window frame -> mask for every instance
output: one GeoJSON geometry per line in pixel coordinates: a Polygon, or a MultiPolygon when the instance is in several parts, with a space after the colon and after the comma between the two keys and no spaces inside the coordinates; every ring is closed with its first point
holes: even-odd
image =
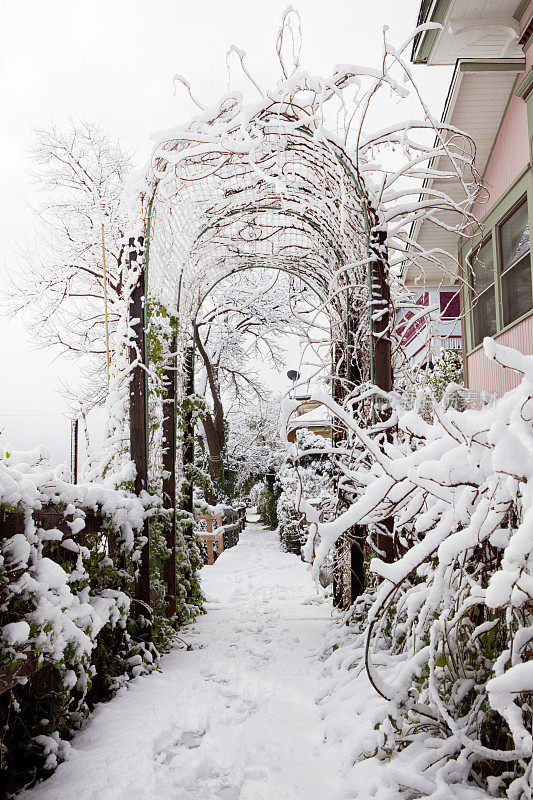
{"type": "MultiPolygon", "coordinates": [[[[527,193],[515,204],[513,206],[497,224],[496,227],[498,238],[498,248],[499,266],[500,268],[499,273],[500,277],[515,266],[521,259],[525,257],[525,253],[514,261],[503,270],[502,268],[503,264],[502,228],[516,212],[525,204],[527,204],[527,193]]],[[[530,247],[528,252],[531,253],[531,241],[530,243],[530,247]]]]}
{"type": "MultiPolygon", "coordinates": [[[[501,264],[503,263],[501,241],[501,228],[505,223],[519,208],[522,204],[527,203],[528,217],[531,226],[533,219],[533,174],[529,164],[517,178],[504,195],[487,214],[470,240],[461,247],[459,253],[462,266],[463,277],[468,279],[463,282],[462,295],[464,314],[464,338],[465,356],[468,356],[482,347],[482,342],[474,345],[473,302],[483,293],[475,294],[471,272],[471,258],[492,236],[493,254],[493,266],[494,284],[496,312],[496,330],[493,337],[498,337],[533,314],[533,307],[522,315],[506,325],[503,325],[502,276],[519,263],[521,257],[511,264],[505,271],[501,273],[501,264]]],[[[533,250],[530,243],[530,266],[533,286],[533,250]]]]}
{"type": "MultiPolygon", "coordinates": [[[[505,325],[504,322],[504,313],[503,290],[502,278],[518,265],[527,255],[530,260],[530,271],[531,269],[531,239],[529,250],[516,259],[503,270],[503,255],[502,232],[503,227],[511,218],[523,205],[527,205],[529,220],[529,209],[527,193],[525,193],[518,202],[513,205],[495,227],[497,235],[498,267],[498,278],[500,285],[500,309],[502,330],[511,327],[526,316],[533,311],[533,295],[532,298],[532,307],[525,313],[505,325]]],[[[532,296],[533,294],[533,273],[532,275],[532,296]]]]}
{"type": "Polygon", "coordinates": [[[486,291],[492,287],[496,283],[495,276],[494,251],[494,244],[492,231],[485,236],[471,252],[468,257],[470,281],[470,292],[472,300],[478,298],[486,291]],[[478,293],[475,289],[475,276],[472,262],[474,257],[490,242],[492,243],[493,259],[493,280],[488,284],[478,293]]]}
{"type": "Polygon", "coordinates": [[[492,335],[497,335],[499,326],[499,307],[500,295],[497,284],[497,266],[495,256],[495,246],[494,231],[491,229],[478,243],[470,252],[467,257],[467,261],[469,269],[469,284],[467,288],[468,296],[468,310],[467,314],[469,333],[468,337],[469,351],[471,351],[482,345],[482,341],[475,343],[474,315],[474,307],[476,302],[487,292],[492,289],[494,292],[495,314],[496,322],[496,332],[492,335]],[[473,259],[482,248],[490,242],[492,249],[492,268],[493,270],[492,281],[479,292],[475,292],[474,283],[473,259]]]}

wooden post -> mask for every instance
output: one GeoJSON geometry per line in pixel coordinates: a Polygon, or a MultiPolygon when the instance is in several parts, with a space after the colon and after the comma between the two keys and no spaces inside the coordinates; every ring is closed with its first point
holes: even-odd
{"type": "Polygon", "coordinates": [[[364,529],[359,526],[355,526],[349,533],[350,541],[350,605],[354,602],[356,598],[364,592],[365,584],[364,555],[364,550],[365,540],[364,529]]]}
{"type": "MultiPolygon", "coordinates": [[[[386,244],[386,233],[381,230],[373,230],[370,240],[370,247],[373,258],[372,267],[372,294],[370,306],[373,320],[374,378],[375,385],[387,393],[392,391],[393,381],[391,351],[391,311],[390,288],[387,276],[388,255],[386,244]]],[[[381,412],[380,417],[385,420],[390,414],[390,409],[381,412]]]]}
{"type": "MultiPolygon", "coordinates": [[[[334,400],[342,406],[348,390],[347,385],[347,379],[349,379],[349,335],[345,342],[334,342],[332,350],[332,373],[333,377],[332,394],[334,400]]],[[[332,575],[333,607],[340,609],[344,608],[345,603],[344,560],[346,556],[345,537],[343,533],[334,545],[333,552],[332,575]]],[[[333,434],[334,445],[339,445],[345,434],[345,430],[342,425],[337,424],[333,434]]],[[[336,473],[333,478],[338,488],[339,473],[336,473]]],[[[339,493],[339,499],[342,509],[344,505],[344,498],[339,493]]],[[[348,302],[345,313],[349,313],[348,302]]],[[[346,323],[348,327],[348,317],[346,323]]]]}
{"type": "MultiPolygon", "coordinates": [[[[129,271],[138,270],[138,279],[131,296],[129,313],[131,334],[130,345],[130,363],[132,367],[130,381],[130,456],[136,467],[135,493],[139,495],[148,489],[148,439],[147,408],[148,398],[147,375],[144,366],[146,362],[146,344],[145,340],[146,320],[146,278],[144,262],[144,237],[129,238],[129,271]]],[[[135,584],[135,616],[144,618],[147,624],[151,624],[150,571],[150,549],[148,520],[145,520],[143,531],[146,541],[142,549],[138,575],[135,584]]]]}
{"type": "Polygon", "coordinates": [[[78,480],[78,447],[79,421],[77,417],[71,421],[71,480],[73,484],[77,484],[78,480]]]}
{"type": "Polygon", "coordinates": [[[176,611],[176,545],[175,541],[176,525],[175,513],[176,499],[176,361],[177,338],[174,334],[171,343],[171,351],[172,359],[168,367],[165,371],[165,393],[163,403],[163,435],[165,442],[163,453],[163,468],[166,476],[163,481],[163,505],[165,509],[171,510],[170,524],[166,531],[166,543],[171,552],[164,565],[163,576],[166,585],[167,617],[172,617],[176,611]]]}
{"type": "MultiPolygon", "coordinates": [[[[344,605],[348,607],[364,592],[365,586],[364,544],[365,538],[363,529],[359,526],[355,526],[347,531],[345,535],[347,549],[349,553],[349,580],[345,590],[349,597],[345,599],[344,605]]],[[[357,347],[353,334],[360,322],[355,313],[357,306],[354,304],[349,307],[347,317],[349,321],[349,335],[347,339],[347,371],[349,391],[361,384],[363,377],[362,366],[362,354],[357,347]]]]}
{"type": "MultiPolygon", "coordinates": [[[[182,421],[183,425],[183,463],[184,469],[194,464],[194,432],[193,415],[191,410],[187,409],[183,413],[182,421]]],[[[185,374],[184,399],[186,400],[194,395],[194,348],[191,344],[187,349],[184,368],[185,374]]],[[[187,487],[186,495],[183,500],[183,509],[192,513],[193,511],[193,482],[189,479],[187,487]]]]}
{"type": "Polygon", "coordinates": [[[334,549],[332,575],[333,605],[335,608],[342,609],[344,606],[344,565],[343,563],[345,554],[344,541],[344,534],[342,534],[335,543],[334,549]]]}
{"type": "MultiPolygon", "coordinates": [[[[370,307],[373,318],[374,382],[377,387],[388,393],[392,391],[393,383],[391,348],[391,328],[392,324],[391,309],[390,288],[387,274],[388,270],[388,254],[386,244],[386,232],[377,228],[377,219],[370,240],[370,248],[374,259],[372,263],[372,294],[370,307]]],[[[390,534],[378,534],[377,541],[384,560],[390,563],[394,561],[395,551],[393,536],[394,523],[393,518],[385,519],[382,524],[390,534]]],[[[385,421],[390,417],[391,413],[390,407],[379,406],[377,416],[378,420],[385,421]]],[[[392,436],[392,432],[389,428],[386,435],[389,440],[392,436]]]]}

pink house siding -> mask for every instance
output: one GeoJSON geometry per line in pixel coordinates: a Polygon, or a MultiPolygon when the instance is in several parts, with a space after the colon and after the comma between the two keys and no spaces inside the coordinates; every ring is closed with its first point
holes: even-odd
{"type": "MultiPolygon", "coordinates": [[[[490,210],[523,170],[529,162],[529,141],[526,104],[522,98],[512,95],[484,175],[484,187],[489,193],[489,201],[476,203],[473,210],[477,219],[482,219],[490,210]]],[[[517,83],[523,78],[523,72],[518,78],[517,83]]]]}
{"type": "MultiPolygon", "coordinates": [[[[485,355],[482,347],[467,357],[467,387],[477,393],[485,391],[500,397],[508,391],[516,387],[520,382],[522,375],[510,369],[504,368],[488,359],[485,355]]],[[[533,314],[497,337],[494,340],[499,344],[510,346],[525,354],[533,355],[533,314]]]]}
{"type": "Polygon", "coordinates": [[[533,64],[533,50],[530,46],[525,54],[526,62],[526,70],[528,70],[533,64]]]}
{"type": "MultiPolygon", "coordinates": [[[[522,98],[513,95],[510,100],[484,175],[484,185],[489,194],[488,202],[484,203],[478,202],[474,207],[474,212],[478,219],[482,219],[494,206],[529,163],[529,140],[526,104],[522,98]]],[[[466,381],[469,389],[477,393],[485,391],[500,397],[520,383],[521,375],[514,371],[502,367],[486,358],[482,347],[466,357],[466,381]]],[[[512,347],[526,354],[533,354],[533,315],[494,338],[498,343],[512,347]]],[[[533,46],[528,51],[528,58],[533,62],[533,46]]],[[[517,77],[516,86],[523,79],[523,73],[517,77]]]]}

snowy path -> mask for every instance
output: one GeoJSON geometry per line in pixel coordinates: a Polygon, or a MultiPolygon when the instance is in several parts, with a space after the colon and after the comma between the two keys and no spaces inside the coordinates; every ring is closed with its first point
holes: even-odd
{"type": "Polygon", "coordinates": [[[255,523],[247,527],[238,546],[224,553],[213,567],[203,568],[203,586],[208,599],[208,612],[184,635],[195,647],[194,651],[176,650],[163,659],[163,673],[141,678],[109,703],[96,708],[86,729],[73,740],[74,752],[70,761],[62,764],[48,781],[21,795],[21,800],[226,800],[326,800],[338,784],[341,767],[336,750],[323,744],[324,728],[314,699],[319,691],[320,665],[312,653],[329,623],[330,605],[316,601],[316,592],[305,566],[297,557],[280,552],[278,537],[255,523]]]}

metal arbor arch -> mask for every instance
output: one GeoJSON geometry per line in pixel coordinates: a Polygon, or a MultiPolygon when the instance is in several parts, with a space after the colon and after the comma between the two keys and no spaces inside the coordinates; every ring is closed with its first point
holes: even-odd
{"type": "MultiPolygon", "coordinates": [[[[384,274],[384,238],[357,167],[345,149],[304,109],[286,100],[266,101],[248,114],[237,97],[228,97],[210,114],[159,138],[139,192],[145,224],[146,252],[140,256],[132,245],[129,261],[138,263],[140,278],[137,292],[141,301],[131,311],[142,318],[147,313],[143,298],[160,303],[175,320],[175,341],[182,393],[187,380],[186,356],[199,303],[224,276],[253,268],[279,269],[300,278],[315,289],[328,308],[336,349],[334,369],[339,379],[350,380],[352,365],[357,364],[357,379],[374,378],[374,350],[380,347],[385,356],[377,360],[385,377],[375,383],[388,390],[392,381],[388,332],[390,296],[384,274]]],[[[131,431],[133,456],[135,439],[146,444],[144,453],[138,453],[137,491],[147,487],[147,387],[138,367],[139,380],[132,383],[132,419],[145,424],[144,434],[134,436],[134,424],[131,431]]],[[[140,341],[131,356],[139,361],[140,341]]]]}

